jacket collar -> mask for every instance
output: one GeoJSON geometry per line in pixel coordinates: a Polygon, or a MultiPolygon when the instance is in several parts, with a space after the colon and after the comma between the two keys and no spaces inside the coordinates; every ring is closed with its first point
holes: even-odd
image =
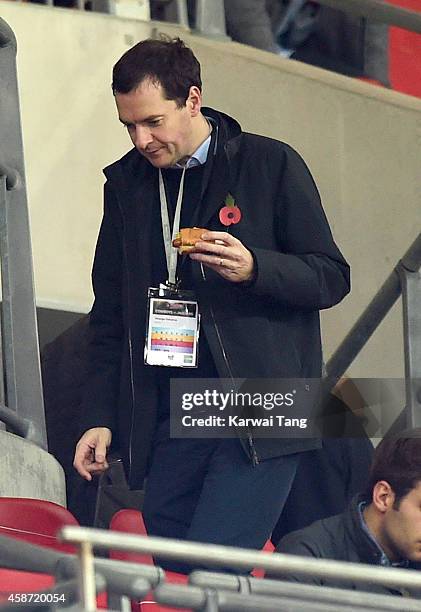
{"type": "Polygon", "coordinates": [[[242,134],[240,125],[234,119],[223,113],[215,111],[210,108],[204,107],[202,111],[204,115],[210,118],[214,125],[215,139],[211,144],[205,170],[204,190],[202,194],[202,204],[198,210],[197,223],[198,227],[208,227],[210,220],[220,208],[224,206],[225,199],[232,186],[236,174],[235,167],[235,161],[238,151],[242,134]]]}
{"type": "Polygon", "coordinates": [[[379,565],[381,564],[382,552],[380,548],[362,526],[359,508],[359,503],[366,501],[363,495],[356,495],[353,499],[347,512],[346,519],[349,535],[354,541],[359,557],[362,562],[370,564],[379,565]]]}

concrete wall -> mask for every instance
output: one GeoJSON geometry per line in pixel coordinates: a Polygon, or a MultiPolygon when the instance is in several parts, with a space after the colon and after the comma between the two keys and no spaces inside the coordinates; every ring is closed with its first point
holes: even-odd
{"type": "MultiPolygon", "coordinates": [[[[337,241],[353,267],[353,293],[340,305],[322,315],[326,358],[339,343],[391,269],[419,232],[421,213],[420,167],[421,101],[236,44],[193,37],[175,27],[159,25],[166,32],[183,35],[197,54],[203,65],[205,103],[235,115],[246,129],[285,140],[297,148],[307,161],[318,184],[337,241]]],[[[149,36],[154,24],[118,19],[105,15],[0,1],[0,13],[14,30],[18,41],[18,62],[37,299],[41,305],[80,311],[88,310],[91,304],[90,269],[101,212],[102,182],[101,168],[130,148],[127,136],[117,120],[110,86],[112,65],[127,48],[140,39],[149,36]]],[[[350,370],[354,376],[402,376],[401,308],[397,304],[350,370]]]]}
{"type": "Polygon", "coordinates": [[[45,451],[25,440],[12,434],[0,430],[0,497],[8,496],[13,497],[24,497],[48,500],[64,506],[66,505],[65,481],[63,469],[55,459],[45,451]]]}

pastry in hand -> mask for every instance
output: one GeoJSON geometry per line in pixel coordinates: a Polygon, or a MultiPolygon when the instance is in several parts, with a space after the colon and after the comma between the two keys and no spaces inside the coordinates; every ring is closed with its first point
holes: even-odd
{"type": "Polygon", "coordinates": [[[192,228],[182,228],[178,233],[172,243],[173,246],[177,248],[180,254],[185,254],[190,252],[194,249],[195,243],[201,239],[201,234],[207,230],[200,228],[194,227],[192,228]]]}

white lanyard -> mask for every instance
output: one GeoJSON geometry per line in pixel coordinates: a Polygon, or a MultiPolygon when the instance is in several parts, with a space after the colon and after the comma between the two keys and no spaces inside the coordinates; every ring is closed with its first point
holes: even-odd
{"type": "Polygon", "coordinates": [[[173,223],[172,234],[171,232],[166,193],[161,169],[159,169],[159,187],[161,211],[161,219],[167,266],[169,285],[176,285],[176,272],[177,266],[178,250],[172,246],[172,242],[175,238],[179,231],[181,208],[183,197],[186,166],[184,166],[181,177],[173,223]]]}

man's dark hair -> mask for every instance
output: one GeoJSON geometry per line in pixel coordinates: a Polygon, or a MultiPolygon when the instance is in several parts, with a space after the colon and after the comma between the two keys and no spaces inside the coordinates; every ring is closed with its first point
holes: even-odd
{"type": "Polygon", "coordinates": [[[112,87],[114,95],[118,93],[122,94],[129,93],[145,80],[149,80],[154,83],[162,86],[166,99],[175,101],[178,107],[184,106],[188,97],[191,86],[196,86],[201,90],[202,86],[200,70],[200,65],[193,53],[180,38],[170,38],[162,35],[160,39],[148,39],[140,42],[126,52],[115,65],[113,69],[113,76],[112,87]]]}
{"type": "Polygon", "coordinates": [[[365,494],[367,501],[371,501],[373,489],[376,483],[382,480],[387,481],[393,490],[395,497],[394,508],[398,510],[401,499],[407,495],[421,480],[421,428],[406,430],[394,435],[386,436],[379,444],[375,450],[372,464],[370,469],[369,478],[365,494]]]}

